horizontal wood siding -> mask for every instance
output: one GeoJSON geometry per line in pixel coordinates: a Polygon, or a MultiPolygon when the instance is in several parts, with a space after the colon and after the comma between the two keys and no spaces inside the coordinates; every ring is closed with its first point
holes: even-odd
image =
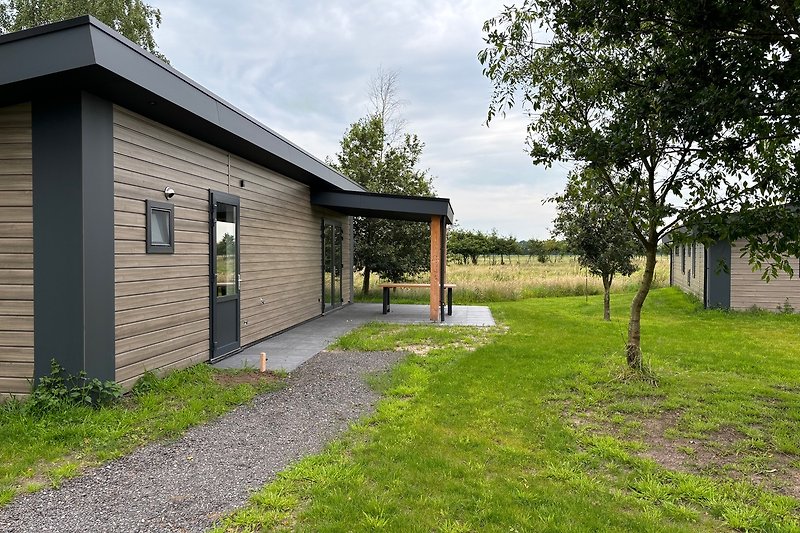
{"type": "Polygon", "coordinates": [[[228,190],[227,154],[116,106],[114,116],[115,185],[115,343],[117,381],[129,385],[148,370],[162,372],[191,365],[209,359],[209,228],[208,189],[228,190]],[[175,254],[145,254],[146,200],[165,201],[163,191],[168,185],[177,191],[171,202],[175,207],[175,254]]]}
{"type": "Polygon", "coordinates": [[[693,295],[702,300],[704,296],[705,282],[705,252],[703,243],[691,243],[689,244],[679,244],[675,246],[672,255],[672,285],[678,287],[685,292],[693,295]],[[683,254],[685,254],[685,265],[683,262],[683,254]]]}
{"type": "Polygon", "coordinates": [[[33,297],[32,158],[32,128],[30,103],[0,108],[0,290],[0,399],[12,395],[25,395],[29,393],[34,374],[33,297]]]}
{"type": "Polygon", "coordinates": [[[231,157],[231,194],[241,197],[241,284],[242,344],[249,344],[316,316],[321,313],[321,221],[323,217],[344,220],[340,215],[311,207],[309,187],[237,157],[231,157]]]}
{"type": "Polygon", "coordinates": [[[761,278],[762,270],[753,271],[747,256],[741,257],[741,250],[746,241],[735,241],[731,247],[731,308],[741,310],[750,309],[754,307],[767,310],[782,310],[788,303],[796,312],[800,310],[800,260],[791,257],[790,262],[795,274],[791,279],[786,273],[781,273],[776,279],[772,279],[767,283],[761,278]]]}
{"type": "MultiPolygon", "coordinates": [[[[336,217],[346,223],[347,217],[311,207],[309,187],[120,108],[115,108],[115,231],[116,343],[117,380],[129,384],[147,370],[179,368],[209,359],[208,198],[209,188],[241,197],[241,345],[249,344],[321,314],[321,219],[336,217]],[[175,189],[175,253],[171,255],[145,254],[145,199],[164,201],[163,191],[167,185],[175,189]]],[[[349,230],[345,233],[346,262],[349,266],[349,230]]],[[[345,293],[350,296],[349,275],[345,280],[345,293]]]]}

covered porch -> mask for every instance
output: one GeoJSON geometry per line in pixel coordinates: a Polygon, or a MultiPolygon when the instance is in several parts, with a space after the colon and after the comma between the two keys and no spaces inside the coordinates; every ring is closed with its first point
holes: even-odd
{"type": "Polygon", "coordinates": [[[346,215],[421,222],[428,222],[430,226],[430,293],[429,316],[430,321],[445,322],[446,247],[447,235],[447,225],[453,223],[454,215],[449,199],[445,198],[409,196],[350,191],[319,191],[311,194],[311,205],[329,208],[346,215]]]}

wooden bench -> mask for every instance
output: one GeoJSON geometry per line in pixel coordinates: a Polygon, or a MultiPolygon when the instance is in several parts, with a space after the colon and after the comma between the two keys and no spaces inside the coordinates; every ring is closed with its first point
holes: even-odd
{"type": "MultiPolygon", "coordinates": [[[[383,292],[383,314],[387,314],[390,310],[390,289],[401,288],[426,288],[430,290],[430,284],[418,283],[386,283],[381,285],[383,292]]],[[[444,287],[447,291],[447,314],[452,317],[452,292],[456,285],[452,284],[445,284],[444,287]]]]}

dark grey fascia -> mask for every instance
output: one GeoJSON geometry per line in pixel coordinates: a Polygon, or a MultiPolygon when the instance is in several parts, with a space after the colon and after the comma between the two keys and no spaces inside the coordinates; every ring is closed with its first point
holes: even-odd
{"type": "Polygon", "coordinates": [[[311,205],[326,207],[348,215],[412,221],[424,221],[429,222],[433,216],[440,216],[445,217],[447,223],[452,224],[454,219],[454,214],[448,198],[405,196],[362,192],[320,191],[311,193],[311,205]]]}
{"type": "Polygon", "coordinates": [[[285,175],[319,190],[363,191],[361,187],[264,125],[185,76],[92,17],[85,16],[0,37],[0,106],[32,99],[36,95],[48,95],[55,91],[84,90],[178,130],[285,175]]]}

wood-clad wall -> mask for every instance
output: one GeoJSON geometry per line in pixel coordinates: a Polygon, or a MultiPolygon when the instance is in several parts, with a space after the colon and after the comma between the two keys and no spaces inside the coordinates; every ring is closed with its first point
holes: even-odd
{"type": "Polygon", "coordinates": [[[24,395],[29,393],[34,373],[33,304],[32,139],[31,107],[30,103],[0,108],[0,398],[12,395],[24,395]]]}
{"type": "Polygon", "coordinates": [[[767,310],[782,310],[787,304],[793,308],[795,312],[800,311],[800,279],[798,275],[800,271],[800,259],[790,258],[791,265],[795,272],[794,276],[790,278],[786,273],[781,272],[778,277],[767,282],[762,279],[762,270],[753,271],[746,255],[742,258],[742,247],[746,245],[746,241],[740,240],[731,244],[731,309],[744,310],[755,307],[767,310]]]}
{"type": "Polygon", "coordinates": [[[672,285],[678,287],[685,292],[692,294],[703,301],[705,286],[705,251],[703,243],[691,243],[689,244],[676,244],[672,253],[672,285]],[[685,264],[684,266],[682,258],[685,253],[685,264]]]}
{"type": "MultiPolygon", "coordinates": [[[[125,384],[148,370],[178,368],[209,359],[209,189],[230,193],[241,198],[241,330],[243,346],[321,314],[321,218],[333,215],[311,207],[309,187],[116,106],[114,122],[115,170],[116,350],[117,380],[125,384]],[[164,201],[163,191],[167,185],[175,189],[175,254],[145,254],[145,199],[164,201]]],[[[346,247],[351,246],[346,232],[346,247]]],[[[345,259],[349,269],[349,253],[345,259]]]]}

